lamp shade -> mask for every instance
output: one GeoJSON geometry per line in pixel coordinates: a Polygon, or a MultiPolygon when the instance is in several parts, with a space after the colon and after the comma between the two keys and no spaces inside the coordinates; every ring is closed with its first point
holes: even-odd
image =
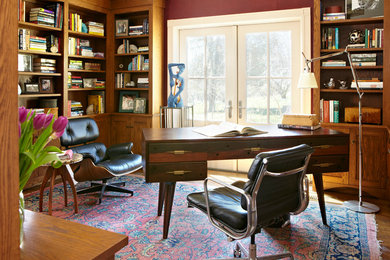
{"type": "Polygon", "coordinates": [[[301,73],[298,83],[298,88],[304,89],[311,88],[317,88],[318,86],[315,77],[314,73],[305,71],[301,73]]]}

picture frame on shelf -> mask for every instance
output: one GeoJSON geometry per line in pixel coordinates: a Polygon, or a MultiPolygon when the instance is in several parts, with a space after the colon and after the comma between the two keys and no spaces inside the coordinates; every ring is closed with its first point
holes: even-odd
{"type": "Polygon", "coordinates": [[[39,92],[42,93],[54,93],[54,85],[53,78],[49,77],[39,77],[38,84],[39,82],[39,92]]]}
{"type": "Polygon", "coordinates": [[[18,71],[25,72],[31,72],[33,71],[32,60],[32,55],[22,54],[18,54],[18,71]]]}
{"type": "Polygon", "coordinates": [[[349,19],[364,18],[377,17],[384,16],[384,0],[345,0],[345,8],[348,20],[349,19]]]}
{"type": "Polygon", "coordinates": [[[135,98],[135,104],[134,113],[138,113],[145,114],[146,110],[146,98],[135,98]]]}
{"type": "Polygon", "coordinates": [[[118,111],[120,112],[127,113],[133,113],[135,110],[135,100],[138,98],[139,94],[138,92],[134,91],[120,91],[119,98],[119,107],[118,111]]]}
{"type": "Polygon", "coordinates": [[[29,94],[35,94],[40,93],[39,86],[39,84],[37,83],[24,83],[24,88],[23,95],[24,93],[29,94]]]}
{"type": "Polygon", "coordinates": [[[127,36],[128,34],[128,20],[126,19],[119,19],[117,20],[116,21],[116,36],[127,36]]]}
{"type": "Polygon", "coordinates": [[[83,78],[83,87],[86,88],[95,88],[96,86],[96,84],[97,78],[83,78]]]}

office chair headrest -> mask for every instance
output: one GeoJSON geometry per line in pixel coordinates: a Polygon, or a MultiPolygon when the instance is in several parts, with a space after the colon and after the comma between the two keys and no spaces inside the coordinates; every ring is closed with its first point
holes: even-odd
{"type": "Polygon", "coordinates": [[[61,145],[67,147],[82,144],[96,140],[99,136],[99,131],[98,127],[96,123],[93,119],[89,118],[78,118],[74,119],[70,119],[64,133],[60,139],[61,145]]]}

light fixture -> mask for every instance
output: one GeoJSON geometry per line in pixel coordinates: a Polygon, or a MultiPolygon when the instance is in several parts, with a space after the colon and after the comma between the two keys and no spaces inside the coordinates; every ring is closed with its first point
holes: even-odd
{"type": "Polygon", "coordinates": [[[349,209],[361,213],[377,213],[380,209],[379,207],[373,204],[366,202],[362,202],[362,115],[361,102],[363,94],[360,89],[355,69],[352,63],[351,56],[349,50],[349,46],[347,46],[344,51],[334,53],[318,57],[311,59],[307,59],[303,53],[302,53],[305,59],[306,66],[305,70],[301,75],[298,83],[303,85],[297,88],[310,88],[306,86],[308,86],[311,84],[318,86],[314,77],[314,74],[310,71],[309,63],[315,61],[337,56],[344,54],[347,54],[348,59],[352,73],[354,81],[356,82],[356,88],[358,96],[359,120],[359,140],[358,144],[359,148],[359,152],[358,161],[359,165],[358,169],[359,179],[359,201],[354,200],[346,201],[342,204],[349,209]],[[310,78],[314,78],[314,82],[312,79],[310,78]]]}

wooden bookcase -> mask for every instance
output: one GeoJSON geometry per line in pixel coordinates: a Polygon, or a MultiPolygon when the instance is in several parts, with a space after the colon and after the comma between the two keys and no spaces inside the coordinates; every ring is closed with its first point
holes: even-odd
{"type": "MultiPolygon", "coordinates": [[[[381,124],[364,124],[362,145],[363,149],[363,166],[362,183],[364,192],[374,196],[382,198],[389,197],[387,190],[389,186],[389,170],[387,166],[387,144],[389,139],[388,130],[390,119],[389,102],[390,98],[389,81],[389,73],[388,52],[390,48],[389,38],[385,36],[382,48],[366,48],[352,49],[351,53],[376,53],[377,61],[377,66],[356,67],[358,79],[378,78],[385,83],[383,89],[377,89],[363,90],[362,107],[381,108],[381,124]]],[[[328,89],[323,86],[331,78],[337,80],[346,80],[349,86],[353,78],[346,54],[330,59],[344,60],[348,62],[346,67],[327,67],[321,66],[322,61],[316,61],[313,65],[319,88],[313,91],[313,112],[320,115],[320,100],[339,100],[339,123],[322,123],[322,127],[327,127],[350,134],[350,172],[337,174],[328,174],[324,176],[324,188],[349,187],[358,188],[358,123],[345,123],[345,107],[358,107],[358,97],[356,89],[338,89],[328,89]]],[[[348,43],[348,35],[352,30],[357,29],[364,31],[365,29],[384,28],[389,31],[389,17],[383,17],[352,19],[329,21],[323,21],[321,16],[327,6],[340,5],[344,11],[344,0],[314,0],[313,20],[314,31],[313,40],[313,57],[318,57],[327,54],[343,51],[348,43]],[[337,27],[339,31],[339,49],[321,49],[322,34],[324,29],[337,27]]],[[[385,3],[385,15],[390,6],[385,3]]]]}

